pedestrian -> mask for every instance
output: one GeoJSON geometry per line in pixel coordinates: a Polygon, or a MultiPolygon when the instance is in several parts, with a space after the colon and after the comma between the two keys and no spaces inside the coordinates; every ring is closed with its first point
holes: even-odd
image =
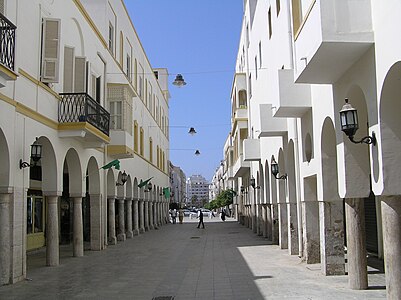
{"type": "Polygon", "coordinates": [[[171,213],[172,221],[173,224],[177,224],[176,223],[177,212],[176,209],[173,209],[171,213]]]}
{"type": "Polygon", "coordinates": [[[225,221],[226,214],[224,208],[221,213],[221,217],[222,221],[225,221]]]}
{"type": "Polygon", "coordinates": [[[203,214],[202,210],[199,210],[198,212],[198,216],[199,220],[197,228],[200,228],[201,223],[202,225],[203,230],[205,228],[203,220],[203,214]]]}
{"type": "Polygon", "coordinates": [[[182,224],[183,224],[184,213],[182,209],[179,209],[178,215],[179,219],[179,223],[182,224]]]}

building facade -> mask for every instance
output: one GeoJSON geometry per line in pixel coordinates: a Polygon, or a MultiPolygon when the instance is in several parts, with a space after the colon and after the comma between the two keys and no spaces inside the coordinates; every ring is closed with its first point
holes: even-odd
{"type": "Polygon", "coordinates": [[[59,266],[59,245],[71,243],[73,256],[84,256],[84,242],[89,242],[91,250],[100,250],[166,223],[169,200],[163,196],[162,189],[169,186],[168,161],[168,143],[169,109],[168,74],[166,69],[153,69],[138,38],[123,1],[117,0],[73,0],[39,1],[0,0],[1,39],[0,80],[0,160],[3,166],[0,172],[0,284],[11,284],[27,277],[27,252],[46,247],[46,259],[42,265],[59,266]],[[40,158],[36,154],[37,145],[41,145],[40,158]]]}
{"type": "Polygon", "coordinates": [[[187,195],[186,190],[186,176],[182,169],[180,167],[176,166],[175,166],[170,162],[171,167],[170,168],[170,185],[171,193],[170,202],[173,202],[179,204],[179,207],[184,207],[186,204],[187,195]]]}
{"type": "Polygon", "coordinates": [[[205,203],[209,202],[209,182],[201,175],[192,175],[187,179],[186,184],[188,201],[187,204],[189,206],[203,207],[205,203]]]}
{"type": "Polygon", "coordinates": [[[400,170],[401,120],[398,116],[401,85],[397,84],[401,65],[401,44],[393,38],[400,22],[401,5],[400,1],[336,0],[244,0],[244,15],[231,94],[232,116],[231,132],[224,148],[224,172],[238,194],[235,201],[240,222],[287,250],[290,255],[299,255],[307,264],[320,263],[322,272],[327,275],[345,274],[345,255],[347,255],[349,284],[351,289],[364,289],[368,288],[367,255],[384,259],[387,293],[389,299],[401,299],[401,223],[400,170]],[[341,130],[350,131],[350,124],[342,128],[342,122],[356,120],[341,118],[339,112],[345,108],[345,99],[358,111],[359,130],[349,132],[350,138],[341,130]]]}

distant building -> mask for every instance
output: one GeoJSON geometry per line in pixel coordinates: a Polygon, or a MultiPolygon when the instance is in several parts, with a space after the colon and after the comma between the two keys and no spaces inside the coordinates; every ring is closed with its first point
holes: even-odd
{"type": "Polygon", "coordinates": [[[209,183],[203,176],[199,175],[193,175],[187,179],[187,205],[190,206],[195,206],[200,207],[202,206],[209,201],[209,183]]]}
{"type": "Polygon", "coordinates": [[[170,185],[171,193],[170,202],[173,203],[178,203],[183,206],[184,206],[187,197],[186,188],[186,176],[182,169],[180,167],[176,166],[174,166],[170,161],[169,165],[170,175],[170,185]]]}

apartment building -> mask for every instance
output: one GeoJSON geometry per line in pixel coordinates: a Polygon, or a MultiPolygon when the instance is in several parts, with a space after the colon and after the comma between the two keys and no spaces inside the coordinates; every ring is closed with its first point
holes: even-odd
{"type": "Polygon", "coordinates": [[[401,2],[393,0],[384,2],[365,0],[244,0],[244,15],[231,94],[231,131],[224,149],[224,171],[237,193],[236,205],[241,223],[287,250],[289,255],[298,255],[308,264],[320,263],[322,272],[327,275],[345,275],[345,253],[347,257],[349,285],[353,289],[368,289],[367,256],[375,256],[384,260],[388,299],[401,299],[401,251],[400,142],[401,122],[398,114],[400,89],[401,43],[394,38],[400,21],[401,2]]]}
{"type": "Polygon", "coordinates": [[[46,260],[43,265],[56,266],[60,263],[59,250],[60,244],[72,244],[72,256],[84,256],[84,242],[90,244],[90,250],[100,250],[166,223],[168,203],[161,190],[169,185],[168,162],[169,158],[169,108],[168,73],[166,69],[153,69],[140,42],[123,1],[117,0],[38,0],[34,1],[14,0],[0,0],[0,159],[2,166],[0,173],[0,284],[10,284],[27,278],[27,252],[46,247],[46,260]]]}
{"type": "Polygon", "coordinates": [[[205,203],[209,202],[209,182],[201,175],[191,175],[187,180],[186,184],[187,194],[189,206],[193,206],[202,207],[205,203]]]}

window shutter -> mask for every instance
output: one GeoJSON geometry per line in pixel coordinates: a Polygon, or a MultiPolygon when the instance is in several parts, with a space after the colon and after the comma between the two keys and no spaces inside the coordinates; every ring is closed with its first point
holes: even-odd
{"type": "Polygon", "coordinates": [[[42,78],[41,77],[42,82],[50,83],[54,83],[58,82],[59,78],[59,57],[60,31],[60,27],[61,23],[60,19],[43,19],[43,27],[42,50],[42,68],[41,72],[42,78]]]}
{"type": "Polygon", "coordinates": [[[65,93],[69,93],[73,92],[74,72],[74,49],[69,47],[65,47],[64,50],[64,71],[63,86],[63,90],[65,93]]]}
{"type": "Polygon", "coordinates": [[[82,93],[86,92],[86,61],[85,57],[75,57],[75,69],[74,88],[75,86],[74,92],[78,93],[82,93]]]}

